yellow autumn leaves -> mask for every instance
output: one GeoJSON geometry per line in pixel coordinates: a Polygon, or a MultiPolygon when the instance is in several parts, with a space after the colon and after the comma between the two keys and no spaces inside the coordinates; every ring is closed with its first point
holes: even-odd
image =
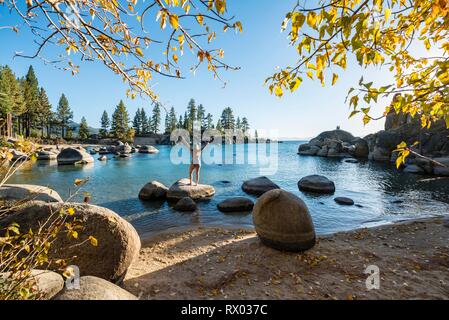
{"type": "Polygon", "coordinates": [[[420,118],[422,126],[428,127],[436,121],[444,120],[449,128],[449,61],[446,56],[449,51],[449,43],[447,39],[449,27],[449,2],[440,0],[436,1],[414,0],[410,1],[400,0],[385,1],[379,0],[325,0],[318,6],[303,7],[297,6],[287,14],[281,26],[281,30],[287,30],[291,46],[298,52],[299,60],[295,65],[285,67],[271,76],[266,81],[272,94],[282,97],[286,90],[292,92],[298,89],[304,77],[319,81],[324,86],[329,78],[330,85],[335,85],[339,78],[338,69],[346,70],[349,57],[363,67],[375,66],[380,67],[385,66],[386,72],[391,72],[394,78],[394,83],[384,83],[376,88],[371,81],[359,81],[359,88],[351,88],[348,93],[348,100],[351,108],[350,117],[360,113],[364,124],[368,124],[374,117],[370,115],[372,105],[387,101],[384,116],[392,110],[420,118]],[[416,55],[416,49],[412,52],[408,49],[416,47],[415,43],[429,50],[437,47],[440,51],[433,50],[426,54],[416,55]]]}

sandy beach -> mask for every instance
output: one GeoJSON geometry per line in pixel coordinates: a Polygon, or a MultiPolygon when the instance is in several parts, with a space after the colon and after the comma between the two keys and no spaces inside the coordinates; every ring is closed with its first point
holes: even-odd
{"type": "Polygon", "coordinates": [[[168,232],[143,239],[139,259],[132,264],[122,286],[141,299],[344,299],[449,299],[449,222],[447,218],[430,218],[430,219],[410,221],[368,229],[337,233],[329,236],[319,237],[315,247],[304,253],[292,253],[276,251],[261,244],[254,231],[250,230],[200,227],[168,232]],[[370,265],[377,265],[380,271],[380,289],[367,290],[365,269],[370,265]]]}

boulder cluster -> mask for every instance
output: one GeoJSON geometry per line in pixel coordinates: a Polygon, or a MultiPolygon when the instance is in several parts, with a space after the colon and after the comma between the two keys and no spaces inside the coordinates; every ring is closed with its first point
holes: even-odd
{"type": "MultiPolygon", "coordinates": [[[[133,226],[114,212],[106,208],[83,203],[64,203],[57,192],[46,187],[27,185],[5,185],[0,190],[0,201],[17,201],[15,205],[11,206],[11,212],[0,220],[0,230],[4,230],[13,223],[17,223],[22,234],[31,231],[35,234],[42,225],[51,223],[56,220],[60,213],[70,209],[74,212],[67,217],[66,223],[76,221],[82,229],[77,229],[77,237],[68,237],[66,232],[59,232],[51,245],[48,255],[51,260],[63,259],[68,265],[77,267],[81,277],[81,285],[80,290],[69,290],[64,284],[62,276],[57,273],[60,266],[55,264],[44,266],[50,270],[33,270],[31,280],[36,282],[39,292],[47,299],[137,299],[116,285],[120,284],[133,260],[138,256],[141,246],[140,238],[133,226]],[[96,238],[95,245],[90,241],[90,237],[96,238]]],[[[8,278],[8,274],[0,274],[0,278],[8,278]]],[[[0,237],[5,236],[0,233],[0,237]]]]}
{"type": "Polygon", "coordinates": [[[300,145],[298,149],[298,154],[303,155],[337,158],[368,158],[369,154],[369,147],[367,142],[363,139],[354,137],[351,133],[338,129],[331,131],[327,131],[322,133],[305,144],[300,145]]]}
{"type": "Polygon", "coordinates": [[[197,207],[196,201],[207,200],[213,197],[215,193],[213,186],[202,184],[195,185],[195,184],[190,185],[190,180],[185,178],[177,181],[169,188],[162,183],[157,181],[152,181],[143,186],[138,195],[141,200],[146,201],[163,201],[167,200],[175,210],[183,212],[191,212],[196,211],[197,207]]]}
{"type": "Polygon", "coordinates": [[[421,156],[413,154],[409,155],[402,167],[404,172],[415,174],[425,174],[441,176],[449,176],[449,131],[444,122],[436,122],[429,128],[422,128],[419,119],[413,119],[409,116],[392,112],[386,117],[385,130],[369,135],[363,138],[355,137],[348,132],[339,129],[322,133],[308,142],[299,146],[298,154],[305,156],[316,156],[334,158],[344,158],[344,162],[351,163],[358,163],[360,159],[366,159],[377,162],[395,162],[398,156],[397,147],[400,143],[406,142],[409,147],[419,142],[413,149],[421,156]]]}

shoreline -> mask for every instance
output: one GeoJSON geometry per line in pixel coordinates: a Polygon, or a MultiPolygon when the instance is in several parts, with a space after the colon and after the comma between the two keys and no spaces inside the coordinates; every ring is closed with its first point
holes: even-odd
{"type": "Polygon", "coordinates": [[[449,219],[443,216],[402,221],[380,226],[319,236],[315,247],[303,253],[281,252],[262,245],[254,231],[247,228],[219,227],[180,227],[142,238],[142,248],[138,259],[133,262],[123,283],[124,288],[142,299],[344,299],[449,299],[449,245],[448,240],[449,228],[449,219]],[[364,272],[368,265],[377,265],[380,270],[380,290],[367,290],[365,283],[367,276],[364,272]]]}

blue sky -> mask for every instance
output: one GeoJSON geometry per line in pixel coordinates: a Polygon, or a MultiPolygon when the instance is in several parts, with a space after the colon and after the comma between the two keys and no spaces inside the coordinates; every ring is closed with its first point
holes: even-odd
{"type": "MultiPolygon", "coordinates": [[[[384,121],[376,121],[365,127],[358,116],[348,120],[349,110],[344,101],[349,88],[357,83],[361,76],[383,83],[391,77],[388,73],[377,70],[365,70],[350,61],[346,72],[342,73],[336,86],[323,88],[319,83],[305,80],[299,90],[292,95],[288,94],[280,99],[269,94],[268,89],[263,86],[264,80],[275,71],[276,66],[283,66],[294,63],[298,57],[294,49],[288,46],[287,33],[280,33],[280,26],[286,12],[294,6],[296,0],[273,1],[269,0],[230,0],[228,4],[228,11],[242,21],[244,29],[243,35],[227,31],[226,35],[218,34],[218,43],[225,51],[225,61],[230,64],[240,66],[242,70],[223,72],[222,76],[227,82],[226,88],[220,81],[214,81],[212,75],[202,68],[195,75],[191,74],[184,80],[176,80],[165,78],[158,78],[153,84],[163,102],[174,106],[178,114],[183,113],[191,97],[204,105],[207,111],[213,113],[215,123],[223,107],[232,107],[236,115],[245,116],[249,119],[251,127],[255,129],[277,129],[281,137],[302,138],[312,137],[325,130],[333,129],[338,125],[356,135],[362,136],[382,129],[384,121]]],[[[0,49],[0,65],[11,65],[17,75],[24,75],[29,65],[33,65],[41,85],[47,90],[51,102],[55,108],[61,93],[65,93],[74,112],[74,120],[79,121],[82,116],[86,117],[90,126],[97,127],[103,110],[111,114],[120,99],[124,100],[132,117],[138,107],[150,108],[148,101],[138,98],[134,100],[127,99],[125,94],[127,87],[119,77],[115,75],[98,62],[87,62],[81,65],[80,73],[75,76],[45,64],[41,61],[19,58],[13,59],[14,51],[20,51],[31,54],[35,46],[29,33],[24,30],[17,34],[11,31],[0,29],[0,37],[2,45],[0,49]]],[[[0,7],[0,21],[10,20],[9,14],[4,7],[0,7]]],[[[374,108],[374,114],[380,114],[383,105],[374,108]]],[[[46,50],[49,55],[54,54],[56,50],[46,50]]]]}

